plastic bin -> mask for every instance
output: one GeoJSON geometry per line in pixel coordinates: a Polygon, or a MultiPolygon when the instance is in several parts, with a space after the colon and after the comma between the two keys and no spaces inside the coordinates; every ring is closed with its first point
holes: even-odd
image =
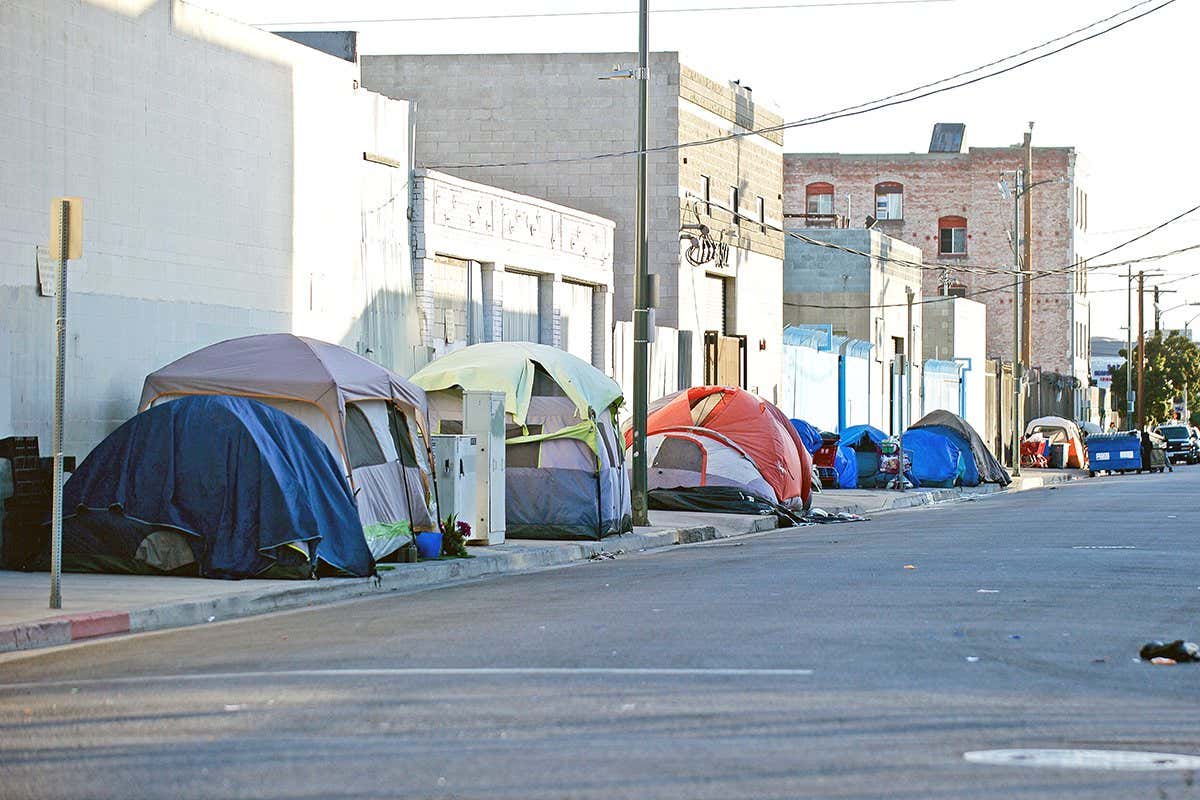
{"type": "Polygon", "coordinates": [[[1135,431],[1109,434],[1092,434],[1088,439],[1090,469],[1092,476],[1099,472],[1120,473],[1142,469],[1140,437],[1135,431]]]}

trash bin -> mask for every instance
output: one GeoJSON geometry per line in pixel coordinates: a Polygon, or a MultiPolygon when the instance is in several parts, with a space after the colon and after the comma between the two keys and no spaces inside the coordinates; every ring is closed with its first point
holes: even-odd
{"type": "Polygon", "coordinates": [[[1106,434],[1092,434],[1088,440],[1090,470],[1092,475],[1102,471],[1122,473],[1142,469],[1141,442],[1139,434],[1135,431],[1106,434]]]}

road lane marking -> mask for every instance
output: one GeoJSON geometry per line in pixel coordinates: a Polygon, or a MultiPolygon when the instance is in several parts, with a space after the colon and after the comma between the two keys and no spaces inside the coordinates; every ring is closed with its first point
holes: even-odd
{"type": "Polygon", "coordinates": [[[571,676],[690,677],[801,677],[813,675],[812,669],[698,668],[534,667],[486,667],[482,668],[369,668],[311,669],[153,675],[14,683],[0,683],[0,690],[14,690],[113,685],[129,685],[183,681],[195,682],[255,679],[347,677],[431,677],[454,676],[474,677],[571,676]]]}
{"type": "Polygon", "coordinates": [[[1011,749],[999,750],[970,751],[963,754],[964,759],[970,762],[993,765],[1064,768],[1121,771],[1191,770],[1200,769],[1200,756],[1192,755],[1135,751],[1062,749],[1011,749]]]}

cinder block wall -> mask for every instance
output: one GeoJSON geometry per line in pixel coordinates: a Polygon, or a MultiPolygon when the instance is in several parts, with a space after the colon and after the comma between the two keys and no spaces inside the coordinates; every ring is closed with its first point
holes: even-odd
{"type": "MultiPolygon", "coordinates": [[[[562,54],[442,55],[382,55],[361,57],[364,88],[412,101],[416,132],[415,155],[418,167],[431,167],[470,180],[562,204],[608,218],[616,223],[614,247],[614,312],[616,319],[631,319],[636,171],[636,158],[626,157],[552,163],[556,160],[636,149],[637,82],[632,80],[597,80],[615,65],[636,65],[635,53],[562,54]],[[533,161],[535,163],[480,169],[457,168],[453,165],[533,161]]],[[[678,156],[673,150],[648,157],[649,189],[650,271],[666,274],[678,270],[678,156]]],[[[651,147],[673,144],[678,138],[679,54],[654,52],[651,56],[649,138],[651,147]]]]}

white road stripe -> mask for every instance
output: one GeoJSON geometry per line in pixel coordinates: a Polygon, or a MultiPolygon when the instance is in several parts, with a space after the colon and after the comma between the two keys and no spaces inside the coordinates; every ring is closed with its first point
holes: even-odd
{"type": "Polygon", "coordinates": [[[553,676],[713,677],[800,677],[813,675],[812,669],[694,668],[516,667],[515,668],[369,668],[313,669],[211,673],[192,673],[140,676],[126,676],[18,683],[0,683],[0,690],[18,690],[153,683],[223,681],[256,679],[350,677],[432,677],[449,676],[494,677],[553,676]]]}

